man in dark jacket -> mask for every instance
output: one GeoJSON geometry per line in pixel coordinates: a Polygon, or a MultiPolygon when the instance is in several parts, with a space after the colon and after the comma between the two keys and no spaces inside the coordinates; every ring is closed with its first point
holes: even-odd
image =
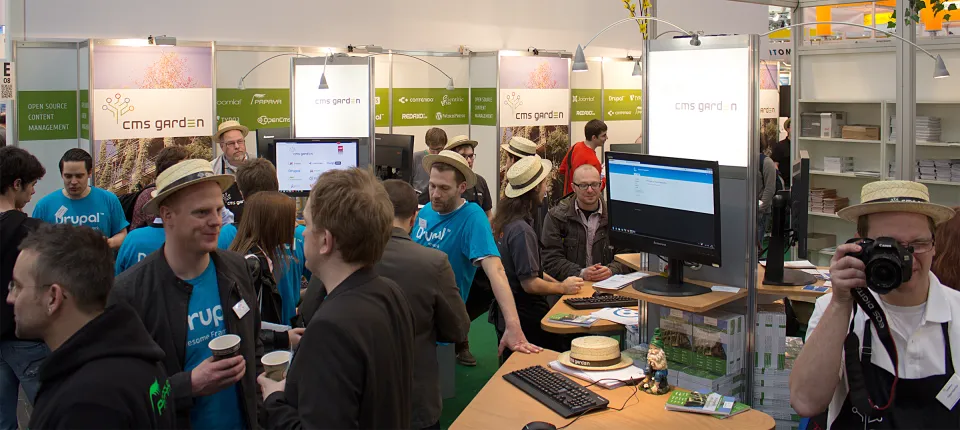
{"type": "Polygon", "coordinates": [[[174,428],[176,424],[170,385],[162,366],[163,352],[152,340],[137,316],[129,306],[120,304],[104,308],[113,280],[112,251],[101,233],[91,228],[60,224],[42,226],[23,240],[13,275],[13,280],[7,301],[14,306],[17,336],[42,339],[52,351],[39,370],[41,385],[28,428],[37,429],[60,428],[148,429],[174,428]]]}
{"type": "Polygon", "coordinates": [[[579,277],[586,281],[596,282],[604,280],[614,275],[633,271],[624,265],[614,261],[615,254],[625,252],[616,250],[610,246],[606,205],[601,196],[602,183],[599,170],[589,164],[585,164],[575,169],[573,177],[573,188],[576,196],[564,200],[551,210],[545,221],[541,238],[543,249],[543,270],[560,282],[570,276],[579,277]]]}
{"type": "Polygon", "coordinates": [[[378,275],[373,266],[380,259],[391,236],[394,210],[384,188],[370,172],[360,169],[327,171],[319,177],[310,194],[304,213],[306,225],[304,249],[307,267],[323,283],[326,296],[312,317],[292,359],[287,379],[277,382],[261,374],[258,378],[265,399],[266,427],[271,429],[330,428],[396,429],[410,427],[414,360],[414,315],[404,293],[396,283],[378,275]]]}
{"type": "MultiPolygon", "coordinates": [[[[31,199],[36,183],[45,175],[45,169],[36,157],[19,147],[7,146],[0,149],[0,251],[0,286],[2,297],[6,298],[14,266],[19,253],[19,246],[24,237],[41,224],[40,220],[28,217],[22,210],[31,199]]],[[[47,346],[39,340],[19,339],[14,332],[13,308],[4,301],[0,313],[0,430],[14,430],[18,428],[17,408],[19,391],[21,385],[28,399],[32,404],[38,388],[37,373],[43,360],[49,353],[47,346]]]]}
{"type": "Polygon", "coordinates": [[[157,177],[157,196],[147,204],[146,211],[160,215],[166,238],[164,246],[118,277],[110,296],[111,303],[126,302],[132,306],[165,354],[164,365],[168,373],[177,410],[177,423],[182,428],[256,428],[259,398],[255,379],[263,349],[258,334],[261,323],[251,273],[243,257],[233,252],[216,249],[221,222],[222,192],[233,184],[233,176],[213,174],[208,161],[195,159],[181,162],[166,170],[157,177]],[[239,335],[241,342],[237,356],[214,361],[208,341],[225,334],[239,335]]]}

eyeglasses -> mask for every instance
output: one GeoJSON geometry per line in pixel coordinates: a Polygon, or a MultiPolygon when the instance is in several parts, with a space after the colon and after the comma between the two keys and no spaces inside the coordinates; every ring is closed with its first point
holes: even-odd
{"type": "Polygon", "coordinates": [[[475,153],[467,154],[461,154],[463,153],[459,154],[465,158],[465,159],[470,160],[475,159],[476,155],[475,153]]]}
{"type": "Polygon", "coordinates": [[[224,145],[228,147],[232,146],[236,146],[238,147],[242,145],[245,145],[245,139],[242,138],[238,140],[223,142],[223,146],[224,145]]]}
{"type": "Polygon", "coordinates": [[[597,182],[593,182],[595,183],[578,183],[580,184],[574,183],[576,187],[583,191],[585,191],[591,188],[599,190],[601,186],[601,183],[597,182]]]}
{"type": "Polygon", "coordinates": [[[928,252],[934,249],[935,242],[931,239],[927,240],[920,240],[907,243],[900,242],[900,245],[906,248],[911,249],[914,254],[923,254],[928,252]]]}

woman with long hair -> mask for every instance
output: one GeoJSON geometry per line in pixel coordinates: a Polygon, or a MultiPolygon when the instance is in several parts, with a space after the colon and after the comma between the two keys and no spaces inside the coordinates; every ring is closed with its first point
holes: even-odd
{"type": "MultiPolygon", "coordinates": [[[[540,325],[540,321],[549,311],[551,307],[547,300],[548,295],[576,294],[584,282],[581,278],[570,276],[560,284],[542,272],[538,237],[533,227],[533,218],[545,197],[548,178],[552,171],[552,163],[535,155],[522,158],[513,165],[507,173],[508,184],[498,205],[492,224],[493,232],[514,299],[522,330],[530,342],[545,348],[561,351],[566,350],[569,342],[565,337],[545,332],[540,325]]],[[[491,308],[490,320],[495,324],[499,342],[505,332],[505,322],[495,301],[491,308]]],[[[510,355],[506,350],[500,359],[505,361],[510,355]]]]}
{"type": "Polygon", "coordinates": [[[952,219],[941,224],[938,228],[935,235],[935,248],[936,252],[931,269],[933,273],[937,276],[942,284],[952,288],[960,290],[960,206],[952,208],[958,213],[952,219]]]}
{"type": "MultiPolygon", "coordinates": [[[[282,321],[282,299],[277,284],[290,256],[284,251],[285,247],[293,245],[296,222],[296,205],[293,199],[279,192],[273,191],[263,191],[254,194],[245,200],[244,211],[236,236],[229,249],[245,255],[249,262],[255,261],[259,266],[259,273],[255,282],[258,295],[260,312],[262,321],[285,325],[290,323],[282,321]]],[[[299,338],[297,331],[284,333],[267,330],[261,330],[260,336],[266,350],[289,349],[291,342],[299,338]]]]}

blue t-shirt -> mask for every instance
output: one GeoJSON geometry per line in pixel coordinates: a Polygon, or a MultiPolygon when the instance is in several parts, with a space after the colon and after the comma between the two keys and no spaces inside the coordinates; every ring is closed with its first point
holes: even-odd
{"type": "MultiPolygon", "coordinates": [[[[119,274],[133,266],[150,254],[161,248],[165,241],[164,229],[160,226],[149,225],[129,232],[118,251],[115,263],[115,276],[119,274]]],[[[218,242],[218,249],[228,249],[237,231],[233,224],[226,224],[221,227],[218,242]]]]}
{"type": "Polygon", "coordinates": [[[295,230],[294,243],[292,249],[288,247],[285,250],[287,261],[280,278],[277,283],[279,292],[282,299],[282,305],[281,314],[283,324],[289,324],[292,318],[296,316],[296,306],[300,299],[301,278],[305,276],[309,279],[310,273],[305,269],[304,265],[305,261],[303,247],[304,240],[303,235],[306,226],[298,225],[295,230]]]}
{"type": "Polygon", "coordinates": [[[129,225],[120,202],[117,196],[105,190],[91,186],[88,196],[78,199],[72,199],[65,196],[62,188],[43,197],[35,206],[32,216],[52,224],[70,224],[80,226],[87,226],[99,230],[107,237],[111,237],[119,233],[129,225]]]}
{"type": "MultiPolygon", "coordinates": [[[[191,371],[212,354],[208,346],[209,341],[217,337],[228,334],[223,317],[224,310],[221,304],[215,266],[212,259],[202,274],[196,278],[185,281],[193,286],[187,312],[187,339],[184,371],[191,371]]],[[[211,395],[194,398],[194,404],[191,410],[191,427],[198,429],[239,429],[244,427],[236,383],[234,385],[211,395]]]]}
{"type": "Polygon", "coordinates": [[[477,268],[475,264],[481,258],[489,256],[500,257],[487,216],[479,205],[472,203],[466,203],[456,210],[446,215],[441,215],[434,211],[430,202],[420,210],[412,232],[412,239],[419,244],[442,251],[446,254],[454,272],[462,299],[466,302],[477,268]]]}

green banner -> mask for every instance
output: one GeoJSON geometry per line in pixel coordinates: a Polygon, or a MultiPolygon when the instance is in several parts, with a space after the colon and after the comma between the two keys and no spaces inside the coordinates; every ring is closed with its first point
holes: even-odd
{"type": "Polygon", "coordinates": [[[77,139],[78,135],[77,122],[78,115],[77,104],[77,91],[72,90],[68,91],[19,91],[17,95],[17,104],[18,130],[19,140],[25,141],[71,139],[77,139]]]}
{"type": "Polygon", "coordinates": [[[375,127],[389,127],[389,88],[375,88],[375,127]]]}
{"type": "Polygon", "coordinates": [[[393,88],[393,126],[427,126],[468,124],[468,89],[464,88],[450,91],[440,88],[393,88]]]}
{"type": "Polygon", "coordinates": [[[79,125],[81,138],[89,140],[89,132],[90,122],[89,107],[90,103],[89,96],[89,90],[79,90],[80,110],[80,123],[79,125]]]}
{"type": "Polygon", "coordinates": [[[251,130],[262,128],[281,128],[290,126],[290,90],[286,88],[250,88],[246,89],[226,88],[218,88],[216,92],[217,102],[217,124],[230,120],[237,121],[251,130]]]}
{"type": "Polygon", "coordinates": [[[604,98],[604,121],[611,121],[642,120],[642,110],[641,90],[620,89],[622,90],[604,90],[603,94],[604,98]]]}
{"type": "Polygon", "coordinates": [[[572,99],[572,103],[571,107],[572,115],[572,121],[581,121],[585,122],[594,119],[601,119],[601,105],[602,93],[600,89],[571,89],[572,99]]]}
{"type": "Polygon", "coordinates": [[[497,92],[496,88],[471,88],[471,95],[472,99],[470,108],[472,125],[493,126],[497,126],[497,92]]]}

